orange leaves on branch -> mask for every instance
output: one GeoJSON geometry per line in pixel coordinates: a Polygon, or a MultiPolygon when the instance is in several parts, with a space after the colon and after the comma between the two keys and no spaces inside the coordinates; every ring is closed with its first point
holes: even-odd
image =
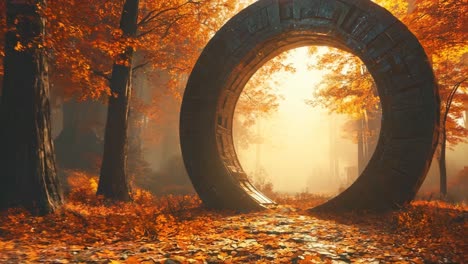
{"type": "Polygon", "coordinates": [[[468,6],[462,1],[452,0],[444,1],[422,0],[417,0],[414,5],[414,9],[402,19],[419,39],[432,63],[438,84],[441,100],[441,110],[442,118],[445,114],[446,107],[449,102],[449,94],[457,85],[461,85],[453,98],[453,100],[446,124],[447,132],[447,140],[450,147],[462,142],[467,142],[468,138],[468,129],[460,125],[462,113],[468,104],[468,86],[465,78],[468,71],[468,64],[466,60],[468,53],[468,42],[466,38],[466,30],[468,27],[468,6]]]}
{"type": "MultiPolygon", "coordinates": [[[[108,84],[113,62],[119,59],[129,46],[140,54],[134,62],[134,66],[144,65],[146,74],[150,71],[165,71],[169,74],[170,81],[166,85],[171,94],[180,99],[180,89],[204,46],[215,31],[241,7],[235,0],[213,0],[193,1],[181,0],[159,1],[140,0],[140,11],[137,37],[126,37],[118,27],[124,1],[78,1],[58,0],[48,2],[46,6],[40,6],[40,13],[46,20],[46,33],[44,41],[38,44],[47,49],[51,80],[54,94],[66,98],[73,97],[99,99],[110,94],[108,84]]],[[[5,12],[5,1],[0,3],[0,40],[4,45],[4,34],[6,29],[5,12]]],[[[18,50],[27,46],[23,43],[19,43],[18,50]]],[[[0,53],[0,62],[4,59],[3,49],[0,53]]],[[[0,74],[3,74],[3,63],[0,64],[0,74]]],[[[129,61],[123,60],[118,62],[128,65],[129,61]]],[[[135,72],[138,76],[142,71],[135,72]]]]}
{"type": "Polygon", "coordinates": [[[393,15],[400,19],[406,15],[408,11],[409,5],[407,0],[371,0],[374,2],[385,8],[390,11],[393,15]]]}
{"type": "MultiPolygon", "coordinates": [[[[445,108],[450,91],[465,78],[467,72],[468,42],[466,38],[466,28],[468,28],[468,6],[462,1],[452,0],[446,1],[418,0],[410,5],[404,0],[376,0],[375,2],[385,7],[405,23],[409,28],[419,39],[433,65],[441,97],[442,117],[445,113],[445,108]]],[[[362,70],[362,63],[356,58],[352,59],[350,55],[344,55],[337,52],[331,52],[327,54],[318,55],[320,59],[315,68],[323,68],[328,71],[324,82],[310,104],[317,106],[322,106],[333,112],[349,114],[357,117],[361,115],[363,110],[370,112],[375,111],[378,107],[379,101],[373,86],[373,81],[369,74],[362,70]]],[[[452,107],[449,112],[447,123],[447,139],[451,146],[467,141],[468,129],[461,126],[460,122],[463,112],[468,104],[468,88],[466,80],[460,87],[453,99],[452,107]]]]}
{"type": "Polygon", "coordinates": [[[83,98],[100,98],[102,94],[109,94],[107,80],[102,73],[110,71],[113,57],[109,55],[109,50],[115,50],[119,47],[111,46],[102,47],[96,44],[101,40],[111,38],[113,30],[118,23],[117,9],[120,9],[118,3],[112,3],[108,1],[94,1],[92,5],[87,1],[76,1],[71,5],[69,1],[59,0],[51,2],[42,11],[43,15],[47,20],[46,46],[49,50],[52,82],[55,88],[54,93],[67,97],[77,96],[83,98]],[[107,10],[105,14],[98,14],[100,9],[107,10]]]}
{"type": "MultiPolygon", "coordinates": [[[[149,61],[152,69],[167,71],[172,79],[180,80],[176,86],[180,87],[180,81],[186,82],[185,76],[188,76],[199,55],[209,39],[222,24],[235,14],[240,7],[237,1],[227,0],[206,0],[200,1],[173,0],[169,1],[142,1],[139,23],[139,29],[137,49],[144,53],[145,61],[149,61]]],[[[170,82],[168,88],[172,89],[175,82],[170,82]]]]}
{"type": "Polygon", "coordinates": [[[282,99],[280,95],[272,90],[272,87],[276,84],[270,77],[277,72],[295,72],[295,69],[292,65],[283,63],[288,55],[289,54],[287,52],[279,55],[262,66],[251,78],[244,89],[240,97],[236,107],[236,114],[239,114],[245,121],[247,125],[252,124],[257,117],[268,115],[276,111],[279,105],[279,101],[282,99]]]}
{"type": "Polygon", "coordinates": [[[248,144],[261,141],[260,135],[253,131],[253,127],[256,123],[259,117],[265,117],[277,112],[280,102],[284,98],[271,87],[277,87],[278,83],[271,77],[278,72],[288,72],[293,73],[296,69],[285,61],[289,53],[285,52],[274,58],[263,65],[250,79],[242,92],[236,105],[234,118],[235,126],[241,128],[233,130],[235,133],[236,143],[243,147],[247,146],[248,144]]]}
{"type": "MultiPolygon", "coordinates": [[[[59,0],[50,3],[41,11],[48,22],[47,26],[48,32],[45,44],[50,51],[52,79],[58,93],[67,97],[77,95],[82,98],[90,97],[96,99],[109,94],[107,84],[113,62],[119,59],[129,46],[143,54],[133,65],[148,65],[150,69],[168,71],[173,79],[180,80],[189,73],[198,56],[214,29],[219,28],[223,22],[235,12],[235,1],[217,1],[213,0],[195,1],[172,0],[168,1],[141,1],[137,37],[125,37],[119,27],[119,21],[122,9],[122,1],[116,2],[99,0],[92,3],[85,1],[76,1],[71,5],[69,1],[59,0]]],[[[117,61],[123,64],[129,64],[128,60],[117,61]]],[[[172,83],[168,83],[170,90],[172,83]]]]}
{"type": "Polygon", "coordinates": [[[355,118],[362,118],[365,110],[370,113],[379,111],[379,100],[373,80],[360,59],[352,54],[336,49],[330,49],[322,54],[316,54],[318,62],[310,68],[318,69],[326,72],[323,81],[314,94],[313,99],[308,102],[313,106],[320,106],[325,108],[332,112],[349,115],[355,118]]]}

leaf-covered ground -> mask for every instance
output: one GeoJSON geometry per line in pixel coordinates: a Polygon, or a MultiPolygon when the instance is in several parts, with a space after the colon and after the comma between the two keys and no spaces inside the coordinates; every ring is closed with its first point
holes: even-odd
{"type": "Polygon", "coordinates": [[[202,208],[198,199],[194,197],[171,197],[154,198],[147,194],[139,193],[134,203],[113,205],[106,205],[103,201],[68,202],[60,212],[43,217],[33,217],[20,210],[11,210],[0,215],[0,263],[220,263],[386,263],[390,262],[407,263],[463,263],[468,259],[467,230],[468,211],[466,206],[455,206],[437,202],[416,202],[400,211],[383,214],[312,215],[303,209],[324,201],[311,197],[283,198],[277,209],[255,213],[243,214],[210,211],[202,208]]]}

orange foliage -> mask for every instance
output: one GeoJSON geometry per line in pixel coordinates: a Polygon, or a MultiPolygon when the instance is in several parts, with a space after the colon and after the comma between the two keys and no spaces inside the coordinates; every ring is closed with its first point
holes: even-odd
{"type": "MultiPolygon", "coordinates": [[[[62,211],[43,217],[32,217],[22,210],[13,210],[0,214],[0,262],[28,262],[81,263],[97,262],[102,263],[187,263],[332,263],[338,260],[355,263],[381,262],[386,263],[436,263],[441,262],[462,263],[464,259],[464,248],[467,207],[431,202],[416,202],[399,211],[383,214],[310,215],[289,205],[281,206],[275,210],[246,214],[218,213],[201,208],[199,199],[191,196],[179,197],[172,196],[156,198],[142,192],[135,195],[135,203],[125,203],[108,206],[102,204],[88,205],[78,202],[68,202],[62,211]]],[[[295,200],[311,204],[318,198],[304,196],[295,200]]]]}
{"type": "Polygon", "coordinates": [[[276,202],[279,204],[288,206],[288,207],[300,210],[306,210],[315,207],[324,203],[332,197],[328,197],[320,195],[310,193],[305,191],[306,192],[301,192],[297,194],[287,194],[277,193],[270,197],[276,202]]]}
{"type": "Polygon", "coordinates": [[[355,118],[363,118],[365,111],[369,113],[373,113],[379,110],[379,105],[380,101],[378,97],[372,76],[366,70],[365,66],[359,58],[349,53],[336,49],[330,49],[327,53],[318,56],[318,62],[312,68],[323,70],[327,71],[324,80],[314,94],[314,99],[309,102],[313,106],[323,106],[331,112],[343,114],[347,114],[355,118]]]}
{"type": "Polygon", "coordinates": [[[276,110],[279,105],[278,99],[280,99],[277,94],[273,92],[271,87],[275,84],[271,82],[271,75],[278,71],[287,72],[296,72],[292,65],[283,63],[289,53],[285,52],[264,64],[251,78],[244,89],[238,101],[236,110],[239,114],[243,115],[247,123],[251,123],[260,116],[267,115],[276,110]]]}
{"type": "Polygon", "coordinates": [[[466,74],[468,71],[468,42],[466,39],[466,29],[468,26],[468,6],[462,1],[452,0],[448,1],[418,0],[415,4],[415,9],[402,19],[419,39],[433,65],[434,70],[438,83],[441,99],[442,116],[444,115],[450,92],[455,86],[460,85],[457,93],[454,97],[446,124],[447,136],[447,140],[450,144],[449,147],[452,147],[459,143],[467,142],[468,134],[468,129],[463,127],[457,120],[462,119],[462,114],[468,104],[468,88],[466,74]]]}
{"type": "Polygon", "coordinates": [[[98,99],[104,94],[110,94],[107,85],[107,79],[102,77],[110,72],[113,61],[123,48],[126,40],[122,38],[118,30],[118,25],[122,4],[120,0],[116,2],[99,0],[92,3],[88,1],[78,1],[58,0],[49,3],[42,11],[47,20],[46,26],[47,30],[45,46],[49,49],[51,67],[50,71],[55,93],[68,97],[75,96],[98,99]]]}
{"type": "Polygon", "coordinates": [[[96,193],[98,185],[98,177],[96,176],[89,175],[83,172],[73,171],[68,174],[67,179],[68,187],[70,188],[70,192],[67,197],[70,201],[90,203],[96,200],[96,193]]]}
{"type": "Polygon", "coordinates": [[[295,72],[295,68],[289,64],[285,64],[284,61],[288,56],[288,52],[284,52],[266,63],[253,75],[245,87],[240,96],[236,106],[234,118],[235,126],[239,128],[235,132],[236,144],[242,147],[246,147],[250,144],[258,142],[262,140],[257,133],[253,132],[252,130],[258,118],[268,116],[277,111],[281,99],[283,98],[271,88],[277,84],[271,82],[271,75],[278,71],[285,72],[295,72]]]}
{"type": "MultiPolygon", "coordinates": [[[[313,99],[308,102],[313,106],[321,106],[327,109],[331,112],[342,114],[346,114],[356,119],[364,118],[365,114],[375,115],[380,109],[380,102],[373,79],[363,63],[359,58],[347,52],[335,48],[331,48],[323,54],[317,54],[315,50],[311,48],[311,56],[318,56],[318,62],[309,67],[326,72],[323,82],[313,96],[313,99]]],[[[402,18],[407,12],[408,4],[406,0],[375,0],[376,3],[388,9],[396,16],[402,18]]]]}
{"type": "Polygon", "coordinates": [[[326,198],[304,193],[294,196],[281,195],[274,198],[281,204],[275,209],[263,212],[246,214],[233,214],[229,212],[214,212],[202,208],[200,199],[195,196],[172,196],[155,197],[139,188],[134,191],[134,201],[130,203],[107,204],[93,195],[96,187],[96,179],[82,173],[75,172],[70,174],[69,183],[74,194],[80,193],[85,196],[70,198],[61,211],[42,217],[33,217],[23,210],[15,209],[0,214],[0,262],[37,262],[72,263],[79,262],[140,263],[149,260],[153,263],[168,263],[164,261],[178,261],[182,263],[218,262],[251,263],[293,262],[302,263],[330,263],[338,259],[348,262],[365,263],[373,261],[409,263],[437,262],[445,258],[450,262],[463,262],[463,250],[460,246],[465,238],[463,231],[468,210],[467,205],[452,205],[441,202],[417,201],[399,211],[380,214],[311,215],[304,210],[324,202],[326,198]],[[95,199],[90,203],[88,198],[95,199]]]}
{"type": "MultiPolygon", "coordinates": [[[[183,79],[181,76],[188,74],[202,48],[208,40],[213,31],[220,27],[225,20],[234,14],[241,6],[234,1],[224,0],[185,1],[181,0],[161,1],[140,1],[139,25],[137,38],[131,38],[124,36],[119,28],[119,21],[123,6],[123,1],[80,1],[59,0],[48,2],[47,6],[41,8],[41,12],[47,21],[47,31],[45,43],[39,43],[48,49],[51,68],[50,72],[55,93],[67,97],[75,96],[96,99],[109,94],[108,81],[110,76],[112,64],[129,45],[141,53],[135,63],[135,68],[150,68],[167,72],[170,78],[165,85],[177,95],[177,87],[183,79]]],[[[2,25],[4,14],[0,18],[0,26],[2,25]]]]}
{"type": "MultiPolygon", "coordinates": [[[[432,63],[438,83],[442,104],[442,116],[445,112],[445,107],[449,93],[457,84],[461,83],[460,88],[455,96],[447,121],[447,140],[453,146],[462,142],[467,142],[468,134],[468,129],[461,126],[457,120],[460,120],[468,102],[468,88],[466,80],[468,61],[468,48],[465,31],[468,26],[468,6],[461,1],[453,0],[447,1],[419,0],[414,3],[414,8],[408,11],[409,7],[406,0],[376,0],[377,3],[387,8],[395,15],[403,21],[418,38],[425,49],[432,63]]],[[[332,51],[321,56],[317,68],[324,69],[329,72],[325,77],[325,81],[316,94],[312,104],[324,106],[333,112],[350,114],[356,116],[361,115],[363,108],[370,113],[378,107],[378,99],[374,91],[372,78],[366,71],[363,75],[361,69],[362,63],[356,58],[352,59],[351,55],[340,52],[332,51]]]]}
{"type": "Polygon", "coordinates": [[[137,50],[142,50],[145,54],[145,60],[151,61],[151,66],[155,69],[167,71],[175,85],[180,79],[180,75],[189,73],[202,49],[209,39],[211,33],[222,25],[224,19],[233,15],[236,9],[235,1],[223,1],[207,0],[198,2],[192,1],[170,0],[172,1],[142,1],[139,26],[140,24],[140,30],[137,45],[137,50]]]}
{"type": "Polygon", "coordinates": [[[468,211],[468,206],[460,204],[450,204],[438,201],[416,201],[401,211],[397,212],[391,214],[391,218],[397,229],[401,232],[415,236],[415,237],[424,234],[436,241],[445,237],[451,237],[455,235],[453,232],[463,232],[463,224],[457,225],[455,230],[450,229],[453,225],[454,222],[464,223],[466,221],[464,216],[468,211]]]}

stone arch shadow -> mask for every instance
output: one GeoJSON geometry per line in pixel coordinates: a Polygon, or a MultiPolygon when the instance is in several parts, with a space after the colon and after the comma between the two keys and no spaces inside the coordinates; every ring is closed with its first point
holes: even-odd
{"type": "Polygon", "coordinates": [[[251,184],[240,164],[234,148],[232,133],[233,114],[238,98],[249,79],[263,64],[283,51],[307,45],[324,45],[338,48],[356,55],[364,62],[375,81],[382,105],[382,120],[380,136],[375,152],[364,171],[350,187],[336,197],[315,209],[340,211],[353,210],[384,210],[394,208],[412,200],[423,181],[429,168],[437,144],[439,117],[439,97],[432,69],[425,53],[415,36],[397,19],[383,8],[367,0],[260,0],[239,13],[220,29],[204,49],[191,74],[184,94],[180,119],[180,135],[182,152],[185,165],[194,186],[205,205],[211,208],[244,211],[263,209],[274,203],[251,184]]]}

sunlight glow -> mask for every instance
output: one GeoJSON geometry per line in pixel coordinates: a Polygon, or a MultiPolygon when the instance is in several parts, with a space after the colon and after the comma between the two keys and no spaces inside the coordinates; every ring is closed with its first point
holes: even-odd
{"type": "MultiPolygon", "coordinates": [[[[315,58],[308,53],[308,47],[290,50],[286,63],[291,63],[296,70],[296,73],[286,72],[277,72],[270,76],[270,86],[273,91],[284,98],[280,102],[278,111],[268,117],[258,119],[254,129],[263,139],[261,143],[251,145],[245,149],[236,147],[241,163],[249,175],[256,175],[253,177],[265,177],[273,182],[275,191],[288,192],[298,192],[307,190],[316,193],[336,193],[345,178],[344,171],[339,173],[339,178],[330,177],[330,155],[339,155],[338,160],[342,168],[356,164],[356,146],[352,141],[342,139],[340,130],[346,120],[346,116],[336,115],[329,115],[327,109],[317,108],[306,104],[306,100],[312,97],[313,92],[323,79],[324,71],[312,70],[307,66],[317,62],[315,58]],[[332,153],[331,141],[339,145],[340,151],[332,153]]],[[[319,52],[327,51],[327,47],[320,47],[319,52]]],[[[236,134],[236,126],[233,133],[236,134]]]]}

